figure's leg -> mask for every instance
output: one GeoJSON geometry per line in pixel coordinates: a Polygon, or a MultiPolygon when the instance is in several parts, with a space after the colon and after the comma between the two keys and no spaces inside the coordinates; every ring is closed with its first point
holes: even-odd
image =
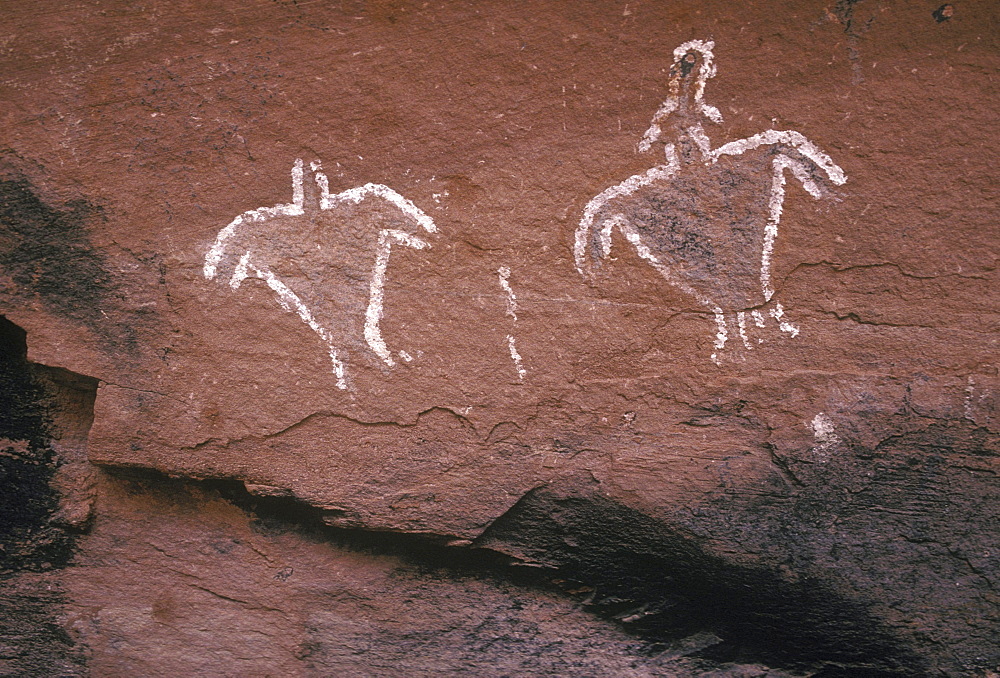
{"type": "Polygon", "coordinates": [[[328,350],[328,354],[331,359],[334,373],[337,379],[337,388],[343,390],[347,390],[347,385],[345,375],[346,370],[343,362],[339,359],[337,349],[333,344],[332,340],[327,336],[323,336],[324,340],[327,345],[328,350]]]}
{"type": "Polygon", "coordinates": [[[737,319],[737,323],[740,337],[744,346],[747,350],[751,350],[753,346],[750,341],[747,332],[747,313],[743,311],[740,311],[736,313],[737,319]]]}
{"type": "Polygon", "coordinates": [[[584,210],[583,216],[575,234],[574,245],[574,257],[577,270],[582,275],[587,276],[591,265],[587,259],[602,259],[608,255],[611,245],[611,232],[616,225],[622,227],[625,221],[623,215],[602,216],[616,209],[613,201],[632,195],[644,187],[670,179],[680,167],[672,144],[666,147],[667,163],[653,167],[641,174],[634,175],[619,184],[609,187],[590,200],[584,210]],[[597,245],[596,253],[592,248],[597,245]]]}
{"type": "Polygon", "coordinates": [[[580,225],[575,232],[574,249],[574,258],[577,271],[582,275],[589,277],[597,263],[606,258],[610,253],[612,242],[612,232],[614,228],[624,222],[624,218],[618,214],[597,213],[592,207],[597,197],[588,206],[580,225]]]}
{"type": "MultiPolygon", "coordinates": [[[[763,329],[767,328],[766,315],[761,310],[756,308],[745,314],[746,328],[763,329]]],[[[753,331],[752,333],[756,338],[754,345],[761,345],[765,340],[759,336],[755,336],[760,333],[753,331]]]]}
{"type": "Polygon", "coordinates": [[[717,326],[717,332],[714,344],[715,351],[711,355],[711,361],[717,365],[721,365],[721,360],[719,356],[726,344],[728,339],[728,330],[724,312],[717,305],[707,304],[711,307],[717,326]]]}
{"type": "MultiPolygon", "coordinates": [[[[774,246],[783,209],[783,203],[785,196],[785,169],[790,169],[809,190],[811,181],[801,164],[784,155],[779,155],[774,158],[772,165],[773,169],[769,206],[769,214],[765,229],[762,251],[760,282],[765,303],[772,301],[775,292],[773,286],[771,271],[774,246]]],[[[780,303],[775,302],[773,307],[767,313],[777,322],[780,330],[794,337],[798,335],[800,329],[784,317],[784,309],[780,303]]],[[[764,327],[764,318],[760,311],[754,310],[753,315],[757,327],[764,327]]]]}

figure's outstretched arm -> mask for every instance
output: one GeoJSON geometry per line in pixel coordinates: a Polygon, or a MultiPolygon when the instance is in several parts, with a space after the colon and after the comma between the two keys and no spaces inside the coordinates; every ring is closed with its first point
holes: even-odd
{"type": "Polygon", "coordinates": [[[417,237],[396,229],[383,229],[379,235],[374,266],[371,275],[369,304],[366,311],[364,337],[369,347],[389,366],[396,365],[381,334],[380,323],[383,313],[385,276],[393,243],[404,245],[416,249],[430,248],[430,244],[417,237]]]}
{"type": "Polygon", "coordinates": [[[214,278],[223,259],[230,240],[241,231],[243,225],[249,223],[262,222],[274,217],[291,216],[298,216],[304,214],[303,160],[296,158],[291,171],[293,190],[293,199],[291,203],[279,204],[272,207],[263,207],[245,212],[238,216],[219,232],[215,241],[206,255],[203,271],[204,276],[210,280],[214,278]]]}
{"type": "Polygon", "coordinates": [[[785,194],[785,170],[788,169],[802,184],[806,191],[815,198],[821,197],[821,189],[811,175],[807,166],[800,160],[781,153],[774,157],[772,164],[772,180],[769,201],[769,211],[762,246],[760,279],[762,291],[765,301],[770,301],[775,293],[771,277],[772,257],[782,213],[785,194]]]}
{"type": "Polygon", "coordinates": [[[577,271],[582,275],[587,276],[588,272],[597,261],[606,257],[610,254],[612,226],[604,213],[608,205],[618,198],[628,196],[655,182],[668,179],[674,175],[680,166],[673,144],[667,146],[667,163],[630,177],[621,183],[606,189],[589,201],[584,210],[583,216],[575,233],[574,244],[574,260],[577,271]]]}
{"type": "MultiPolygon", "coordinates": [[[[790,147],[822,169],[830,181],[837,185],[842,185],[847,181],[847,177],[843,170],[826,154],[800,133],[790,130],[768,130],[747,138],[730,142],[715,149],[711,152],[711,158],[714,163],[723,155],[739,155],[764,145],[785,145],[790,147]]],[[[814,191],[807,187],[812,195],[814,191]]]]}
{"type": "MultiPolygon", "coordinates": [[[[384,229],[379,232],[374,265],[371,273],[369,303],[366,312],[364,331],[364,338],[370,349],[389,366],[394,366],[395,362],[381,334],[380,325],[383,312],[385,278],[393,243],[417,249],[430,248],[430,243],[413,234],[397,229],[384,229]]],[[[370,183],[330,195],[327,175],[316,171],[316,182],[320,189],[320,209],[329,210],[346,203],[358,204],[370,197],[381,198],[394,206],[401,212],[415,221],[417,225],[429,233],[437,233],[437,227],[431,218],[411,201],[386,185],[370,183]]]]}
{"type": "Polygon", "coordinates": [[[350,202],[356,204],[370,196],[382,198],[395,206],[402,212],[413,219],[428,233],[436,233],[437,229],[432,219],[412,202],[388,186],[381,184],[369,183],[331,195],[329,191],[329,185],[327,176],[317,172],[316,180],[320,187],[321,193],[320,205],[321,209],[333,209],[339,204],[350,202]]]}

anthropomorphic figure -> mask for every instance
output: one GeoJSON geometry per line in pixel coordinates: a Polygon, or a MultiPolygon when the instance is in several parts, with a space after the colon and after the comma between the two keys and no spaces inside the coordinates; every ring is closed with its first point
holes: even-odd
{"type": "Polygon", "coordinates": [[[840,185],[847,181],[843,170],[799,132],[770,130],[713,148],[701,122],[707,119],[717,124],[723,120],[720,111],[702,101],[706,82],[716,74],[711,40],[686,42],[675,49],[668,94],[638,146],[641,153],[662,145],[667,161],[601,192],[587,204],[575,235],[574,252],[576,267],[583,276],[592,276],[611,251],[613,230],[618,230],[642,258],[669,282],[713,315],[717,330],[712,361],[719,363],[732,329],[737,332],[745,350],[764,340],[751,341],[751,329],[763,330],[772,324],[794,337],[800,330],[787,319],[780,303],[773,299],[772,259],[785,196],[786,170],[816,199],[826,194],[825,183],[840,185]]]}
{"type": "MultiPolygon", "coordinates": [[[[261,279],[276,295],[280,306],[296,314],[320,337],[328,351],[339,389],[347,389],[345,348],[366,345],[386,366],[395,366],[395,358],[386,345],[379,326],[383,311],[385,278],[393,244],[419,249],[431,247],[424,235],[437,232],[433,220],[403,196],[384,185],[371,183],[334,194],[329,193],[329,182],[318,162],[309,164],[310,180],[302,160],[296,160],[292,170],[293,202],[244,212],[221,230],[206,256],[203,273],[208,280],[223,278],[234,291],[248,278],[261,279]]],[[[396,356],[409,361],[409,356],[401,350],[396,356]]]]}

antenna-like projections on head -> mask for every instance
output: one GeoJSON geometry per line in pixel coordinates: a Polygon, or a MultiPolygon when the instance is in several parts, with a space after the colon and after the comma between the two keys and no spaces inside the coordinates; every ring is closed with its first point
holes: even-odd
{"type": "MultiPolygon", "coordinates": [[[[679,45],[673,52],[674,59],[670,69],[669,94],[654,116],[652,123],[639,144],[639,151],[644,152],[650,149],[653,143],[659,139],[663,132],[661,123],[680,109],[683,115],[689,115],[693,112],[702,114],[717,124],[722,122],[722,115],[716,107],[704,103],[703,98],[705,86],[708,79],[717,75],[713,52],[714,44],[712,40],[692,40],[679,45]]],[[[697,120],[688,121],[697,124],[697,120]]]]}

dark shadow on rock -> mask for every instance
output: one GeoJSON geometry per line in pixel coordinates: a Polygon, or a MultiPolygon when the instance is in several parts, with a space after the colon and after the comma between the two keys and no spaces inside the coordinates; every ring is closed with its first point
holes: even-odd
{"type": "Polygon", "coordinates": [[[601,495],[595,486],[571,483],[537,489],[525,497],[476,541],[479,546],[494,549],[555,570],[579,587],[593,589],[587,604],[600,614],[620,619],[626,628],[667,650],[681,639],[702,636],[715,639],[695,655],[720,661],[756,661],[822,676],[910,676],[924,674],[919,661],[859,604],[846,599],[816,578],[787,579],[769,567],[746,564],[754,559],[748,553],[719,554],[717,547],[679,528],[672,527],[601,495]]]}
{"type": "Polygon", "coordinates": [[[60,467],[71,462],[54,449],[53,436],[60,436],[69,449],[71,439],[85,434],[91,419],[97,380],[35,366],[28,362],[25,331],[0,316],[0,503],[0,675],[85,675],[83,655],[57,621],[64,599],[58,578],[58,570],[67,566],[73,558],[78,529],[87,523],[84,515],[75,527],[60,519],[64,497],[57,487],[60,467]],[[66,382],[72,376],[75,389],[83,392],[70,407],[75,418],[79,409],[85,410],[82,433],[65,429],[57,383],[66,382]]]}
{"type": "Polygon", "coordinates": [[[50,524],[50,519],[58,508],[58,494],[51,484],[57,462],[55,454],[49,445],[49,418],[44,390],[33,376],[26,358],[25,332],[0,316],[0,401],[5,405],[0,411],[0,503],[0,572],[26,569],[39,570],[65,566],[72,554],[72,535],[50,524]]]}
{"type": "Polygon", "coordinates": [[[723,548],[737,557],[748,554],[779,577],[785,596],[810,604],[795,617],[805,633],[811,625],[844,650],[833,655],[837,661],[870,658],[903,675],[981,675],[1000,664],[1000,648],[995,631],[1000,621],[997,574],[1000,570],[1000,493],[995,462],[1000,451],[997,434],[967,419],[934,419],[898,412],[887,415],[872,415],[866,425],[878,432],[878,442],[857,443],[845,425],[843,445],[816,457],[785,458],[789,471],[801,481],[788,496],[744,492],[711,497],[677,518],[678,526],[716,549],[723,548]],[[891,647],[905,648],[924,663],[915,663],[891,647]],[[837,614],[838,599],[852,602],[837,614]],[[875,627],[850,621],[879,620],[875,627]]]}
{"type": "Polygon", "coordinates": [[[169,487],[192,481],[216,492],[249,513],[254,528],[264,534],[293,531],[307,539],[374,554],[392,555],[438,577],[440,570],[562,591],[599,616],[614,619],[641,641],[651,657],[681,656],[719,665],[754,663],[822,678],[858,676],[985,675],[1000,661],[994,630],[1000,619],[996,596],[1000,554],[996,549],[1000,494],[994,463],[1000,452],[997,435],[971,420],[934,419],[892,411],[845,422],[837,449],[785,451],[779,459],[794,482],[779,493],[753,482],[708,494],[682,511],[646,513],[614,499],[588,474],[563,478],[529,492],[472,543],[440,535],[350,530],[331,526],[338,514],[303,504],[283,490],[228,480],[179,481],[145,471],[108,469],[112,475],[143,487],[169,487]],[[873,433],[863,446],[852,425],[873,433]]]}
{"type": "Polygon", "coordinates": [[[135,493],[195,482],[235,503],[250,514],[257,529],[266,534],[293,531],[309,539],[367,553],[397,557],[423,571],[441,576],[461,575],[496,579],[550,590],[557,589],[599,616],[618,620],[626,630],[645,642],[647,656],[684,657],[705,662],[705,667],[755,663],[826,678],[841,676],[914,676],[926,673],[918,660],[860,604],[847,600],[817,579],[787,580],[768,567],[740,563],[746,554],[718,555],[703,541],[601,495],[596,485],[571,482],[532,490],[471,545],[456,546],[437,536],[341,529],[323,524],[323,511],[288,497],[264,497],[250,494],[238,480],[172,480],[152,471],[108,468],[107,472],[121,483],[134,483],[135,493]]]}
{"type": "Polygon", "coordinates": [[[216,648],[252,647],[257,652],[239,653],[245,672],[279,675],[360,675],[607,676],[626,675],[731,678],[796,678],[794,674],[758,664],[738,664],[692,655],[721,641],[711,633],[698,633],[663,646],[636,636],[582,608],[580,591],[566,589],[567,581],[551,568],[515,567],[517,560],[494,551],[451,545],[431,536],[352,531],[323,525],[322,512],[281,497],[252,495],[232,480],[187,480],[134,469],[108,469],[99,483],[106,491],[99,518],[74,569],[67,572],[74,629],[93,651],[94,669],[128,667],[139,676],[167,656],[212,674],[233,669],[232,660],[216,654],[216,648]],[[93,611],[105,605],[124,611],[114,619],[93,611]],[[136,622],[148,620],[150,612],[164,624],[136,628],[136,622]],[[275,641],[293,647],[287,657],[273,651],[275,641]],[[258,629],[247,638],[247,627],[258,629]]]}
{"type": "Polygon", "coordinates": [[[58,615],[66,598],[55,573],[24,573],[18,576],[0,575],[0,676],[58,676],[62,678],[88,675],[83,649],[74,642],[60,625],[58,615]]]}
{"type": "Polygon", "coordinates": [[[424,572],[441,569],[487,576],[501,572],[504,579],[527,585],[536,584],[547,585],[547,579],[535,570],[519,567],[517,558],[487,549],[464,548],[469,544],[454,545],[451,538],[433,534],[420,534],[333,527],[323,522],[329,513],[291,497],[261,496],[249,493],[242,481],[231,479],[208,479],[198,480],[171,478],[157,471],[143,468],[104,467],[103,472],[135,493],[170,493],[194,485],[218,494],[251,516],[253,529],[264,535],[274,535],[292,532],[306,539],[372,555],[394,556],[424,572]]]}

